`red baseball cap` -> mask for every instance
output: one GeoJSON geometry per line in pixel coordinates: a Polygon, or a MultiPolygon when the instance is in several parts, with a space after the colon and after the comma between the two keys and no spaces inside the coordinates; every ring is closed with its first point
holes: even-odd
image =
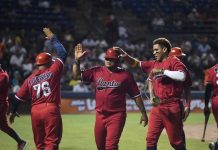
{"type": "Polygon", "coordinates": [[[118,60],[119,58],[119,53],[112,48],[109,48],[106,52],[105,58],[115,59],[118,60]]]}
{"type": "Polygon", "coordinates": [[[181,51],[183,50],[179,47],[175,47],[171,48],[171,50],[169,54],[169,56],[173,56],[180,57],[186,56],[186,54],[181,51]]]}
{"type": "Polygon", "coordinates": [[[52,61],[52,57],[51,54],[43,52],[44,53],[41,53],[36,56],[36,60],[34,61],[36,61],[36,65],[39,65],[37,66],[42,65],[43,65],[47,63],[52,61]]]}

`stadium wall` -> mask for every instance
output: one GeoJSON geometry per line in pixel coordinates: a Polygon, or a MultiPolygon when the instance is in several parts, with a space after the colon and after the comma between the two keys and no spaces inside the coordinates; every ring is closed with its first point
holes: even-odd
{"type": "MultiPolygon", "coordinates": [[[[61,110],[63,114],[69,114],[88,113],[94,113],[95,111],[95,103],[94,94],[92,93],[74,93],[70,91],[62,91],[61,110]]],[[[191,111],[194,112],[202,112],[204,107],[204,91],[192,91],[191,93],[192,97],[191,102],[191,111]]],[[[133,99],[127,98],[126,107],[128,112],[137,112],[139,111],[133,99]]],[[[25,102],[27,103],[22,103],[19,107],[19,113],[24,114],[30,113],[30,102],[25,102]]],[[[143,93],[144,102],[147,110],[149,111],[151,108],[151,106],[148,100],[145,95],[145,93],[143,93]]],[[[10,94],[10,99],[12,99],[13,95],[14,94],[10,94]]]]}

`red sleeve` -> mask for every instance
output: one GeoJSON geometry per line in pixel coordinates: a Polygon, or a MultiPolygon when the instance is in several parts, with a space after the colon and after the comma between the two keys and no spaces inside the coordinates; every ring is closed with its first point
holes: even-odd
{"type": "Polygon", "coordinates": [[[83,70],[81,73],[82,81],[91,82],[95,81],[94,80],[94,78],[96,71],[97,71],[101,68],[99,67],[94,67],[94,68],[83,70]]]}
{"type": "Polygon", "coordinates": [[[58,57],[53,63],[51,67],[50,68],[51,71],[56,74],[61,74],[61,73],[63,69],[64,64],[63,63],[58,57]]]}
{"type": "Polygon", "coordinates": [[[139,89],[134,79],[132,74],[129,73],[128,84],[128,88],[127,92],[130,96],[132,98],[137,97],[141,94],[140,93],[139,89]]]}
{"type": "Polygon", "coordinates": [[[142,72],[147,73],[149,73],[154,67],[155,61],[140,61],[139,64],[142,71],[142,72]]]}
{"type": "Polygon", "coordinates": [[[170,59],[172,66],[172,71],[184,71],[186,74],[187,69],[185,65],[178,59],[176,57],[172,57],[171,61],[170,59]]]}
{"type": "Polygon", "coordinates": [[[212,84],[213,80],[213,77],[210,75],[212,75],[211,71],[212,73],[211,69],[208,69],[206,72],[205,80],[205,84],[212,84]]]}
{"type": "Polygon", "coordinates": [[[25,101],[28,100],[29,96],[28,81],[28,79],[26,79],[16,94],[15,97],[21,101],[25,101]]]}

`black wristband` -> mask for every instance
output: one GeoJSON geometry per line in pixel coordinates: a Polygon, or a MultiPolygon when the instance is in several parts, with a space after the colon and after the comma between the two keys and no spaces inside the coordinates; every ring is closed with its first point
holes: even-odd
{"type": "Polygon", "coordinates": [[[80,63],[80,61],[76,59],[74,59],[73,62],[73,64],[75,64],[79,65],[80,63]]]}

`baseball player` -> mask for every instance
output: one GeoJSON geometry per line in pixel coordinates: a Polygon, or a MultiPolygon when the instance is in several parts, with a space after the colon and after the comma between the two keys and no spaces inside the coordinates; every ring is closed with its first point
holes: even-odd
{"type": "MultiPolygon", "coordinates": [[[[190,88],[192,84],[191,78],[189,73],[188,75],[187,73],[186,78],[186,79],[184,83],[184,95],[186,102],[185,108],[184,111],[183,121],[185,121],[189,115],[190,111],[190,104],[191,100],[190,95],[191,97],[191,92],[190,88]]],[[[173,47],[171,50],[171,52],[169,54],[170,57],[176,56],[178,58],[182,61],[183,57],[184,57],[187,55],[183,53],[181,48],[179,47],[173,47]]]]}
{"type": "Polygon", "coordinates": [[[0,98],[0,130],[1,130],[7,134],[11,137],[17,142],[18,146],[18,150],[24,150],[27,146],[28,143],[19,137],[15,130],[10,127],[7,121],[7,114],[6,116],[9,106],[8,97],[9,81],[9,77],[6,71],[4,71],[1,67],[1,63],[0,65],[0,98]]]}
{"type": "Polygon", "coordinates": [[[215,65],[209,69],[207,71],[207,77],[205,79],[206,84],[205,87],[206,85],[205,92],[205,104],[204,113],[206,114],[210,113],[210,108],[209,110],[208,104],[211,97],[212,99],[211,103],[212,105],[212,111],[217,124],[217,128],[218,126],[218,111],[216,111],[218,106],[218,104],[216,104],[216,99],[218,99],[218,94],[217,96],[218,92],[218,64],[215,65]]]}
{"type": "Polygon", "coordinates": [[[148,130],[146,139],[147,143],[147,150],[157,150],[157,144],[160,134],[165,127],[171,146],[176,150],[186,150],[186,147],[183,138],[182,134],[183,130],[182,118],[183,118],[182,114],[184,109],[181,101],[181,97],[184,87],[184,82],[188,73],[189,73],[184,64],[176,57],[168,57],[171,50],[171,43],[165,38],[158,38],[153,41],[153,53],[156,60],[146,61],[140,61],[128,55],[125,51],[118,47],[114,47],[115,50],[119,51],[126,61],[133,67],[139,67],[143,72],[152,74],[151,75],[155,95],[159,98],[159,102],[156,106],[151,108],[148,125],[148,130]]]}
{"type": "Polygon", "coordinates": [[[56,60],[52,60],[52,56],[48,53],[41,53],[36,56],[36,65],[38,66],[38,70],[34,71],[25,81],[15,96],[15,101],[12,110],[10,114],[10,122],[13,123],[17,107],[20,102],[24,102],[31,98],[31,118],[35,144],[37,150],[57,150],[62,137],[62,121],[60,111],[60,102],[61,98],[60,91],[60,81],[61,75],[63,68],[63,64],[67,56],[67,52],[63,46],[54,35],[49,28],[43,28],[43,31],[47,37],[50,41],[54,49],[57,53],[58,57],[56,60]]]}
{"type": "MultiPolygon", "coordinates": [[[[218,127],[218,64],[215,65],[207,70],[207,76],[205,78],[205,85],[206,83],[205,92],[205,100],[204,115],[206,116],[210,114],[210,110],[208,106],[208,105],[210,98],[212,99],[211,103],[212,107],[212,111],[217,124],[217,129],[218,127]]],[[[211,150],[217,150],[218,148],[218,143],[217,141],[212,144],[211,142],[211,150]]]]}
{"type": "MultiPolygon", "coordinates": [[[[191,92],[190,88],[192,84],[192,83],[191,79],[190,74],[186,74],[186,79],[184,83],[184,96],[186,104],[185,104],[183,116],[183,122],[186,121],[187,117],[189,116],[190,110],[191,96],[191,92]]],[[[171,50],[171,52],[169,54],[170,57],[176,56],[178,58],[182,61],[182,59],[187,55],[183,53],[181,48],[179,47],[173,47],[171,50]]],[[[182,134],[184,142],[186,145],[185,134],[184,130],[183,128],[183,132],[182,134]]]]}
{"type": "Polygon", "coordinates": [[[108,49],[105,56],[105,65],[103,66],[96,67],[82,71],[80,69],[80,62],[81,58],[85,55],[86,51],[83,51],[80,43],[75,48],[75,62],[73,66],[73,75],[74,79],[79,79],[83,81],[90,82],[94,82],[95,93],[96,103],[96,113],[95,130],[94,128],[95,135],[95,139],[98,150],[118,150],[118,146],[119,140],[125,124],[126,118],[126,94],[128,94],[133,99],[134,99],[142,115],[139,123],[143,123],[143,127],[147,125],[148,120],[146,112],[140,92],[134,79],[132,75],[127,71],[119,67],[120,63],[119,58],[119,54],[112,48],[108,49]]]}

